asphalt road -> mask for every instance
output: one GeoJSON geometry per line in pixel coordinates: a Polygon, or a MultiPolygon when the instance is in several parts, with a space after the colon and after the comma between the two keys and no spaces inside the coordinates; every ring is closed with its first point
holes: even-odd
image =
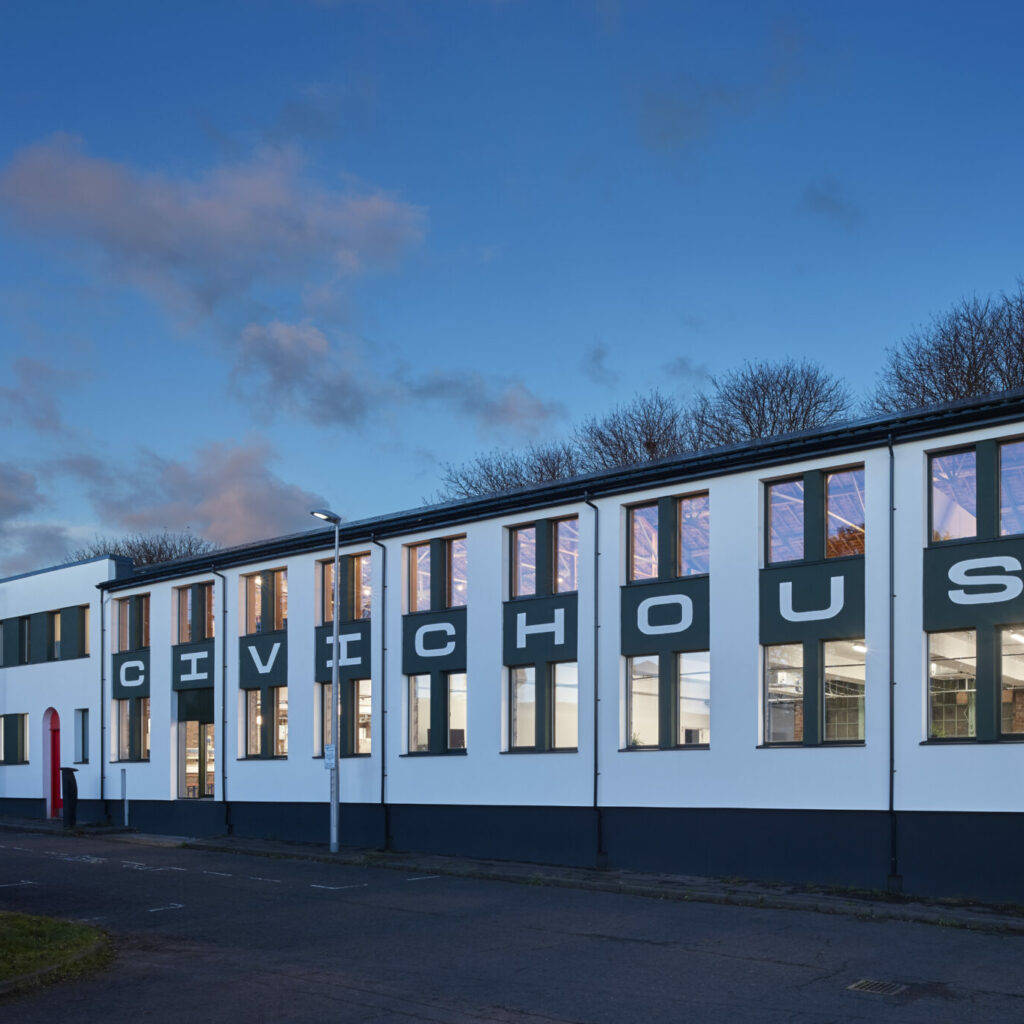
{"type": "Polygon", "coordinates": [[[133,844],[102,837],[81,838],[8,832],[0,834],[0,908],[90,921],[110,931],[118,953],[112,968],[87,979],[0,999],[0,1019],[30,1022],[217,1021],[468,1022],[685,1022],[1024,1021],[1024,938],[893,921],[877,922],[841,916],[666,901],[614,894],[133,844]],[[861,978],[906,985],[898,995],[873,995],[847,989],[861,978]]]}

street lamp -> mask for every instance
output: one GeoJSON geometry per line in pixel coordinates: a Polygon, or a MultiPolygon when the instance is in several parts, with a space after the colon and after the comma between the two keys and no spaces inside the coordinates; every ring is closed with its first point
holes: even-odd
{"type": "Polygon", "coordinates": [[[339,654],[340,580],[340,532],[341,516],[329,510],[320,509],[310,512],[315,517],[334,525],[334,553],[332,618],[333,622],[331,704],[332,727],[331,732],[333,755],[325,748],[325,756],[330,757],[330,852],[339,852],[339,838],[340,785],[338,752],[339,748],[340,690],[339,672],[340,658],[339,654]]]}

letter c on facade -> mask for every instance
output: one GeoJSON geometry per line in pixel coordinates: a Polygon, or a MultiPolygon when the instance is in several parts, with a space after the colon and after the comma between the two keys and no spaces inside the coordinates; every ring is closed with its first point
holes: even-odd
{"type": "Polygon", "coordinates": [[[693,605],[691,599],[685,595],[675,594],[650,597],[640,602],[637,608],[637,627],[640,633],[646,635],[657,635],[682,632],[689,628],[693,620],[693,605]],[[653,625],[650,621],[650,612],[652,608],[666,605],[677,605],[679,609],[678,621],[661,625],[653,625]]]}
{"type": "Polygon", "coordinates": [[[452,654],[455,649],[455,642],[451,638],[444,646],[427,648],[423,640],[429,633],[441,633],[450,638],[455,636],[457,628],[451,623],[438,623],[418,627],[414,637],[414,647],[416,655],[422,657],[442,657],[452,654]]]}
{"type": "Polygon", "coordinates": [[[126,687],[142,686],[145,682],[145,664],[141,661],[126,661],[121,664],[119,676],[121,686],[126,687]],[[137,670],[137,674],[130,678],[128,676],[128,670],[137,670]]]}

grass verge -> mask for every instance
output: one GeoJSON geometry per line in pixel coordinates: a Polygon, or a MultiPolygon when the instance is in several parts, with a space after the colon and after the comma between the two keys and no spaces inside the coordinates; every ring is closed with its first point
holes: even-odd
{"type": "Polygon", "coordinates": [[[0,911],[0,992],[20,986],[19,981],[31,985],[74,977],[105,965],[111,956],[109,941],[104,931],[87,925],[45,917],[0,911]]]}

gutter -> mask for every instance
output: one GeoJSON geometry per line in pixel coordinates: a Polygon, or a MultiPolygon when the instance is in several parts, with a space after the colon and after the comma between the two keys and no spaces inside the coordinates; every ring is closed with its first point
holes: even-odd
{"type": "Polygon", "coordinates": [[[589,492],[585,492],[583,498],[584,503],[594,510],[594,554],[593,559],[594,587],[593,636],[593,804],[596,822],[596,863],[598,868],[607,868],[607,853],[604,846],[603,820],[599,803],[599,711],[600,698],[599,675],[599,634],[600,624],[599,617],[600,595],[599,578],[600,560],[600,509],[590,498],[589,492]]]}
{"type": "Polygon", "coordinates": [[[381,626],[381,647],[380,670],[381,687],[380,702],[381,711],[379,733],[381,762],[380,779],[380,804],[383,810],[384,820],[384,835],[383,850],[390,849],[390,832],[389,809],[386,799],[386,774],[387,694],[387,676],[386,669],[387,647],[387,548],[371,535],[370,542],[382,550],[380,610],[381,626]]]}
{"type": "Polygon", "coordinates": [[[902,892],[902,879],[899,872],[898,851],[898,824],[894,800],[896,767],[895,756],[895,573],[895,462],[892,433],[888,439],[889,469],[888,552],[889,593],[888,624],[889,629],[888,644],[889,676],[889,764],[888,787],[889,859],[888,888],[890,892],[902,892]]]}
{"type": "Polygon", "coordinates": [[[210,572],[218,577],[221,581],[222,607],[222,622],[221,637],[222,659],[221,702],[221,749],[220,756],[222,781],[221,786],[221,800],[224,804],[225,826],[228,834],[231,834],[230,811],[227,795],[227,783],[226,714],[228,670],[227,603],[227,595],[226,576],[211,565],[210,572]]]}

